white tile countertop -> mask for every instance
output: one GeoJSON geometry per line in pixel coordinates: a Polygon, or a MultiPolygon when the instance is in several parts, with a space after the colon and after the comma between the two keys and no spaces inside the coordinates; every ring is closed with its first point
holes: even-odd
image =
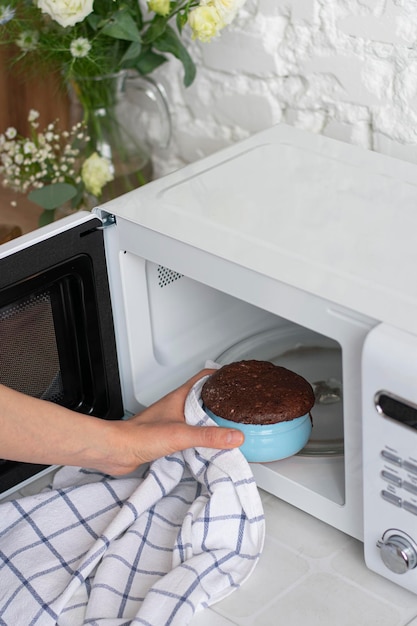
{"type": "Polygon", "coordinates": [[[362,543],[352,538],[269,494],[261,492],[266,518],[266,539],[263,554],[253,574],[240,589],[232,593],[229,597],[196,615],[191,626],[274,626],[287,624],[298,626],[417,626],[417,596],[368,570],[364,563],[362,543]]]}

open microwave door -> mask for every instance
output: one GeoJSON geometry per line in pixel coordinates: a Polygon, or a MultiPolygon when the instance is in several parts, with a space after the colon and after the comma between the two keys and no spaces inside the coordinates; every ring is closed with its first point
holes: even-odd
{"type": "MultiPolygon", "coordinates": [[[[0,246],[0,383],[31,396],[51,401],[81,413],[107,419],[118,419],[124,416],[116,348],[101,221],[90,213],[80,213],[0,246]]],[[[0,459],[0,494],[12,489],[48,469],[43,466],[0,459]]]]}

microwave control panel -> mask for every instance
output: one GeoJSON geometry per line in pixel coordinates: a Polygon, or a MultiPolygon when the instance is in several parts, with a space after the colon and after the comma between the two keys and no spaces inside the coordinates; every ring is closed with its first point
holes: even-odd
{"type": "Polygon", "coordinates": [[[365,342],[362,356],[363,438],[364,547],[365,560],[369,568],[405,588],[417,593],[417,337],[382,324],[371,330],[365,342]]]}

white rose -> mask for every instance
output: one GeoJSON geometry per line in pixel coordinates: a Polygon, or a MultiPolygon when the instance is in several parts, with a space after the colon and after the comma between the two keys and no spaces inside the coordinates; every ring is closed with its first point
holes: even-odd
{"type": "Polygon", "coordinates": [[[37,6],[42,12],[48,14],[54,20],[64,27],[71,26],[84,20],[93,10],[93,4],[94,0],[37,0],[37,6]]]}
{"type": "Polygon", "coordinates": [[[245,4],[246,0],[202,0],[201,6],[205,6],[209,5],[214,6],[217,10],[221,18],[225,25],[230,24],[234,19],[241,8],[245,4]]]}
{"type": "Polygon", "coordinates": [[[188,22],[192,31],[192,39],[198,39],[204,43],[208,42],[219,33],[219,32],[225,25],[217,9],[212,4],[208,4],[205,6],[199,6],[190,11],[188,18],[188,22]]]}
{"type": "Polygon", "coordinates": [[[82,179],[85,185],[87,191],[97,197],[101,195],[102,189],[105,184],[113,180],[112,164],[108,159],[101,157],[95,152],[83,163],[81,171],[82,179]]]}
{"type": "Polygon", "coordinates": [[[150,11],[153,11],[158,14],[162,16],[165,16],[169,14],[170,10],[170,0],[149,0],[148,3],[148,7],[150,11]]]}

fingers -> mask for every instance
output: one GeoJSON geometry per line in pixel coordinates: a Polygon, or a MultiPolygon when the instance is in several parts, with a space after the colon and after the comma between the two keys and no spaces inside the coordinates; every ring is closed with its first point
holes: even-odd
{"type": "Polygon", "coordinates": [[[244,435],[239,430],[219,427],[200,427],[188,425],[184,423],[136,424],[131,420],[109,424],[114,436],[111,437],[112,445],[110,454],[106,456],[106,463],[102,465],[95,465],[96,468],[114,475],[122,475],[132,472],[140,465],[170,454],[187,449],[196,447],[218,449],[216,450],[236,448],[244,443],[244,435]],[[114,445],[118,440],[121,445],[114,445]]]}
{"type": "Polygon", "coordinates": [[[173,447],[177,450],[183,450],[187,448],[198,447],[202,447],[218,449],[228,449],[237,447],[243,444],[244,440],[244,436],[242,432],[236,429],[223,428],[214,426],[212,427],[200,427],[183,424],[178,424],[175,431],[174,435],[173,447]]]}
{"type": "Polygon", "coordinates": [[[204,369],[195,375],[186,382],[176,389],[170,392],[143,411],[140,415],[135,418],[142,423],[146,422],[150,423],[156,419],[166,421],[184,421],[184,404],[187,396],[191,388],[199,379],[212,373],[215,370],[209,369],[204,369]]]}

